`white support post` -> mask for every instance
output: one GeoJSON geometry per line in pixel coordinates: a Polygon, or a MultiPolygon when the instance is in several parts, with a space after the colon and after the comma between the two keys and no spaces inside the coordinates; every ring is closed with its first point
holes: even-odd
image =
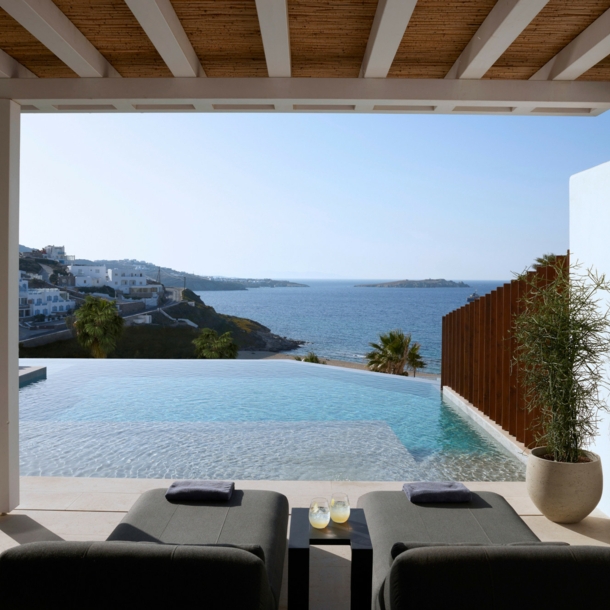
{"type": "Polygon", "coordinates": [[[9,512],[19,504],[19,467],[18,352],[18,279],[19,183],[20,117],[20,106],[13,101],[2,99],[0,103],[0,290],[4,296],[0,300],[0,513],[9,512]]]}

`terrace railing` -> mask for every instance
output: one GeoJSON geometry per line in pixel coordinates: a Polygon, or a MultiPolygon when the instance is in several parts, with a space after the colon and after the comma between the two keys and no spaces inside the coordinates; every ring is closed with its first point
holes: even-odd
{"type": "MultiPolygon", "coordinates": [[[[511,332],[514,318],[524,309],[520,299],[526,294],[527,284],[525,280],[514,280],[499,287],[488,294],[444,316],[442,323],[442,346],[441,385],[451,389],[528,447],[532,447],[535,440],[534,426],[539,415],[534,411],[528,412],[525,407],[523,388],[519,381],[519,369],[514,363],[516,344],[511,332]]],[[[554,272],[552,267],[544,266],[528,273],[544,282],[551,280],[554,272]]],[[[569,264],[568,256],[560,256],[557,261],[563,264],[569,264]]]]}

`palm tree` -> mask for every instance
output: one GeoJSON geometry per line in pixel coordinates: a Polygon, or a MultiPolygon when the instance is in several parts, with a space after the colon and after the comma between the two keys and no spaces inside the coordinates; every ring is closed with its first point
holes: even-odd
{"type": "Polygon", "coordinates": [[[306,356],[303,357],[297,356],[294,357],[295,360],[300,361],[311,363],[324,364],[326,364],[326,361],[322,360],[313,352],[309,352],[306,356]]]}
{"type": "Polygon", "coordinates": [[[554,264],[557,260],[557,255],[550,253],[546,253],[541,256],[536,258],[532,268],[537,269],[554,264]]]}
{"type": "Polygon", "coordinates": [[[368,362],[367,367],[373,371],[394,374],[404,374],[404,369],[407,361],[411,340],[411,334],[405,334],[400,330],[393,330],[385,334],[380,334],[379,343],[369,343],[373,350],[366,355],[368,362]]]}
{"type": "Polygon", "coordinates": [[[416,375],[416,369],[423,368],[427,365],[420,355],[420,344],[414,343],[410,348],[408,352],[407,359],[407,367],[412,369],[414,378],[416,375]]]}
{"type": "Polygon", "coordinates": [[[73,327],[78,341],[84,348],[89,349],[93,358],[104,358],[115,349],[123,330],[124,321],[117,310],[115,303],[104,299],[87,295],[84,303],[75,313],[73,327]]]}
{"type": "Polygon", "coordinates": [[[208,328],[204,328],[193,342],[195,346],[196,357],[204,359],[233,359],[237,358],[238,350],[238,345],[233,341],[232,332],[227,332],[220,336],[215,330],[208,328]]]}

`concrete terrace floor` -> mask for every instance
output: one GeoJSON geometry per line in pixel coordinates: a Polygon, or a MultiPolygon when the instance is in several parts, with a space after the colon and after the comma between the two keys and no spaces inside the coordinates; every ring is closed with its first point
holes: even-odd
{"type": "MultiPolygon", "coordinates": [[[[142,493],[153,488],[168,487],[169,479],[135,479],[31,477],[21,477],[21,505],[8,515],[0,517],[0,551],[27,542],[42,540],[105,540],[110,533],[142,493]]],[[[580,523],[573,525],[554,524],[541,515],[529,499],[524,482],[465,483],[473,491],[492,491],[503,495],[539,538],[544,541],[561,541],[582,545],[610,545],[610,520],[599,510],[580,523]]],[[[350,549],[344,546],[312,547],[310,558],[310,609],[315,610],[347,610],[349,606],[350,566],[350,549]]],[[[235,481],[238,489],[264,489],[277,491],[287,496],[291,507],[308,507],[311,499],[316,496],[330,497],[335,490],[348,493],[351,505],[355,507],[361,494],[376,490],[401,490],[401,482],[276,481],[235,481]]],[[[280,609],[286,610],[287,561],[285,566],[280,609]]]]}

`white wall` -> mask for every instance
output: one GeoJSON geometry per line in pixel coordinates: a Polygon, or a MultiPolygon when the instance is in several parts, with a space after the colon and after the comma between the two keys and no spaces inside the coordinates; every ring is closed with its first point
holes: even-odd
{"type": "Polygon", "coordinates": [[[105,266],[96,266],[74,265],[72,266],[68,266],[68,270],[75,276],[75,287],[93,287],[104,286],[107,281],[107,272],[105,266]]]}
{"type": "MultiPolygon", "coordinates": [[[[583,264],[583,270],[593,266],[599,273],[604,273],[610,280],[610,162],[572,176],[570,180],[570,240],[571,262],[578,261],[583,264]]],[[[604,473],[604,491],[599,508],[610,516],[610,414],[604,413],[600,425],[600,433],[590,449],[601,456],[604,473]]],[[[606,375],[610,383],[610,367],[608,365],[606,375]]],[[[610,297],[606,296],[604,300],[606,305],[610,304],[610,297]]]]}

